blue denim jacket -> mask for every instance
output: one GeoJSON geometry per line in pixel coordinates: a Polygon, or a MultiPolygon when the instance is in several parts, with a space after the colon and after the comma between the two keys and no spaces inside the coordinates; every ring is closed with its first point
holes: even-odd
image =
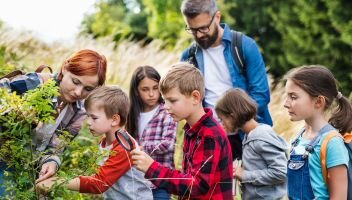
{"type": "MultiPolygon", "coordinates": [[[[222,38],[222,43],[224,47],[224,56],[231,76],[233,87],[240,88],[244,90],[255,100],[258,105],[258,117],[257,121],[264,124],[272,125],[272,120],[268,108],[268,104],[270,101],[270,91],[267,78],[264,61],[263,60],[255,41],[251,38],[243,34],[242,41],[242,49],[244,60],[246,67],[245,74],[241,74],[239,68],[234,61],[232,57],[233,54],[231,46],[232,46],[232,36],[230,28],[225,24],[220,24],[224,30],[222,38]]],[[[196,58],[198,66],[201,72],[204,73],[204,67],[203,54],[201,48],[197,48],[196,54],[196,58]]],[[[187,61],[189,52],[189,48],[187,48],[182,54],[181,61],[187,61]]]]}

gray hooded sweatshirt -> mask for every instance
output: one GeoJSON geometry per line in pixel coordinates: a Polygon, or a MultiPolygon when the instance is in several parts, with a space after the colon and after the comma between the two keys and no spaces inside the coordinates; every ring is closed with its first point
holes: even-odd
{"type": "Polygon", "coordinates": [[[242,157],[243,173],[241,182],[242,192],[242,199],[246,200],[259,199],[269,199],[271,200],[283,198],[287,193],[287,180],[286,176],[287,170],[288,145],[284,139],[277,135],[271,127],[265,124],[261,124],[246,135],[243,141],[243,153],[242,157]]]}

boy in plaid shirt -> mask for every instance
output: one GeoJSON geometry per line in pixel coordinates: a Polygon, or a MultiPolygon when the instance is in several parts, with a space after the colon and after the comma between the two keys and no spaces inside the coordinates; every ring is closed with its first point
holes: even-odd
{"type": "Polygon", "coordinates": [[[131,151],[133,163],[137,169],[145,173],[145,178],[151,180],[156,187],[163,188],[173,194],[178,195],[180,199],[232,199],[232,158],[231,147],[223,129],[213,117],[211,109],[203,108],[202,103],[204,96],[204,82],[200,71],[190,64],[186,63],[180,63],[173,66],[160,83],[160,89],[165,101],[165,107],[175,121],[186,120],[183,151],[183,162],[181,171],[174,170],[163,166],[154,160],[143,151],[135,150],[131,151]]]}

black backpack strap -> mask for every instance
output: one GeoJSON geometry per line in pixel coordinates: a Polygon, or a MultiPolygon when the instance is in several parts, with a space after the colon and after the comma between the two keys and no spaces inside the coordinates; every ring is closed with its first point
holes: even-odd
{"type": "Polygon", "coordinates": [[[196,61],[196,56],[197,48],[198,48],[196,43],[194,41],[189,48],[188,52],[188,56],[187,61],[191,64],[192,64],[197,68],[198,68],[197,59],[196,61]]]}
{"type": "Polygon", "coordinates": [[[237,31],[231,30],[232,36],[232,46],[233,58],[236,64],[239,68],[240,73],[243,74],[245,73],[246,68],[243,56],[242,45],[242,33],[237,31]]]}

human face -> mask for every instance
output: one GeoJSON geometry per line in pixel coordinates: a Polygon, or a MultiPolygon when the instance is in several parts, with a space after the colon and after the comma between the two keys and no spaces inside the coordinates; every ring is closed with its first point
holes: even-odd
{"type": "Polygon", "coordinates": [[[231,120],[231,118],[219,113],[220,114],[217,114],[224,129],[226,133],[232,133],[234,130],[233,124],[231,120]]]}
{"type": "Polygon", "coordinates": [[[89,108],[87,110],[87,121],[88,127],[93,136],[101,136],[105,134],[110,132],[112,130],[112,126],[114,121],[112,118],[109,118],[107,117],[103,108],[95,105],[94,104],[89,108]]]}
{"type": "Polygon", "coordinates": [[[198,45],[200,45],[203,49],[207,49],[215,44],[219,36],[219,29],[218,25],[220,20],[220,16],[219,11],[212,16],[206,13],[202,13],[193,18],[189,18],[185,17],[186,24],[186,30],[188,30],[192,33],[194,38],[198,45]]]}
{"type": "Polygon", "coordinates": [[[142,101],[144,105],[143,111],[146,112],[151,110],[156,107],[159,103],[158,102],[160,97],[159,86],[158,82],[147,77],[146,77],[140,81],[138,85],[138,94],[142,101]]]}
{"type": "Polygon", "coordinates": [[[192,96],[186,96],[180,93],[179,89],[177,88],[173,88],[163,95],[165,102],[165,107],[170,115],[175,121],[179,121],[184,119],[187,121],[189,121],[191,115],[194,107],[194,100],[192,96]]]}
{"type": "Polygon", "coordinates": [[[60,98],[64,101],[68,103],[73,103],[73,102],[85,99],[91,91],[95,89],[98,85],[98,75],[86,76],[79,76],[75,75],[68,71],[64,69],[62,72],[63,76],[59,86],[60,86],[60,98]]]}
{"type": "Polygon", "coordinates": [[[290,116],[290,120],[293,121],[308,120],[313,117],[315,112],[316,112],[315,105],[315,99],[313,98],[306,92],[300,87],[290,80],[289,79],[286,83],[285,88],[286,99],[284,105],[285,108],[287,109],[290,116]]]}

